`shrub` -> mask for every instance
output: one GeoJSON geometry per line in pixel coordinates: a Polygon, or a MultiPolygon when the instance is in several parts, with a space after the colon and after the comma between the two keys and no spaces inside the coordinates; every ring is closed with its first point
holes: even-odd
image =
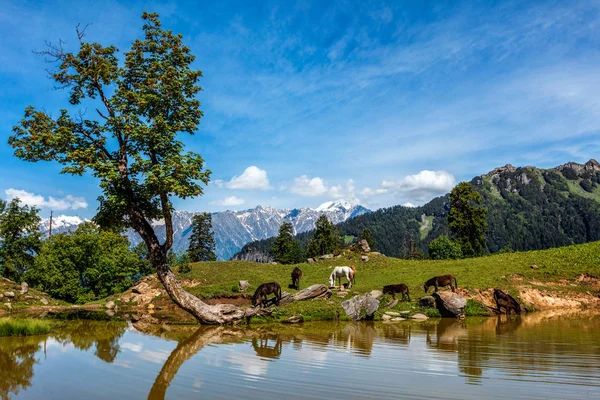
{"type": "Polygon", "coordinates": [[[191,266],[188,264],[187,263],[179,265],[178,270],[179,273],[182,274],[186,274],[190,272],[191,272],[191,266]]]}
{"type": "Polygon", "coordinates": [[[430,242],[428,250],[430,258],[435,260],[450,259],[459,259],[463,257],[462,251],[460,245],[444,235],[443,235],[430,242]]]}

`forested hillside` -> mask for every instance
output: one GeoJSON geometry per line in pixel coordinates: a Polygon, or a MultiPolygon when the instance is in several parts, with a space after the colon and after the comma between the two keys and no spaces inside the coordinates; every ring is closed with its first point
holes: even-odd
{"type": "MultiPolygon", "coordinates": [[[[547,170],[531,167],[515,167],[507,165],[472,179],[471,184],[482,194],[484,206],[488,209],[488,232],[486,236],[488,251],[494,253],[502,250],[535,250],[600,240],[600,164],[593,159],[585,164],[569,163],[547,170]]],[[[364,227],[371,230],[376,249],[386,255],[398,257],[410,257],[410,240],[414,242],[415,253],[421,252],[426,256],[429,242],[447,231],[448,195],[431,200],[423,206],[412,208],[397,206],[380,210],[353,218],[337,225],[341,233],[347,236],[359,237],[364,227]]],[[[269,252],[271,240],[248,243],[236,257],[238,259],[258,260],[269,252]]],[[[312,231],[296,236],[304,245],[311,236],[312,231]]]]}

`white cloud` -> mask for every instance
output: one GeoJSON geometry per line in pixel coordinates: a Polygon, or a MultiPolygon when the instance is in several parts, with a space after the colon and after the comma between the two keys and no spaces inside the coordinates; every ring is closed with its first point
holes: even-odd
{"type": "MultiPolygon", "coordinates": [[[[271,188],[267,174],[267,172],[255,166],[248,166],[240,176],[234,176],[229,182],[225,183],[225,187],[232,189],[257,189],[266,190],[271,188]]],[[[215,181],[217,186],[221,187],[223,181],[215,181]]]]}
{"type": "Polygon", "coordinates": [[[241,198],[237,198],[236,196],[230,196],[225,198],[214,202],[212,203],[218,205],[223,206],[236,206],[244,204],[245,200],[241,198]]]}
{"type": "Polygon", "coordinates": [[[425,170],[413,175],[409,175],[398,181],[383,181],[381,187],[410,200],[417,201],[425,201],[434,196],[444,194],[450,191],[456,184],[456,180],[453,175],[445,171],[436,171],[425,170]]]}
{"type": "Polygon", "coordinates": [[[291,193],[303,196],[321,196],[327,193],[328,189],[322,179],[318,177],[310,178],[306,175],[302,175],[302,176],[295,178],[294,182],[290,188],[291,193]]]}
{"type": "Polygon", "coordinates": [[[62,198],[55,198],[50,196],[46,199],[44,196],[17,189],[11,188],[6,190],[5,191],[6,198],[9,202],[15,198],[19,198],[23,204],[36,207],[46,207],[55,210],[65,210],[70,209],[75,210],[88,207],[88,204],[83,197],[77,197],[70,195],[68,195],[62,198]]]}
{"type": "Polygon", "coordinates": [[[388,189],[384,188],[379,188],[373,189],[366,187],[361,191],[361,193],[362,195],[367,196],[373,196],[388,193],[388,189]]]}

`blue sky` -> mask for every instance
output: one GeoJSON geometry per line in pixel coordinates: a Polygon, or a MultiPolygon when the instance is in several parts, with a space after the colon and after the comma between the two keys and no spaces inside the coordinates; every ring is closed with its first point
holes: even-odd
{"type": "Polygon", "coordinates": [[[466,180],[504,164],[551,167],[570,161],[582,162],[598,157],[600,118],[600,4],[596,1],[463,2],[391,1],[286,1],[100,2],[3,1],[0,11],[0,132],[0,197],[19,196],[40,207],[44,216],[52,208],[59,213],[93,217],[99,192],[95,179],[59,175],[60,165],[47,163],[26,163],[15,158],[5,142],[28,104],[55,113],[67,103],[68,92],[55,90],[45,74],[46,62],[31,51],[43,49],[45,41],[65,40],[67,50],[76,50],[75,24],[89,24],[87,40],[116,45],[123,53],[141,32],[141,13],[145,10],[159,13],[164,26],[182,34],[196,56],[195,66],[203,71],[199,97],[205,115],[195,136],[182,137],[189,148],[202,154],[213,174],[204,196],[176,203],[177,209],[214,211],[249,208],[258,204],[284,208],[314,206],[329,200],[341,199],[375,208],[407,203],[420,204],[449,190],[455,182],[466,180]]]}

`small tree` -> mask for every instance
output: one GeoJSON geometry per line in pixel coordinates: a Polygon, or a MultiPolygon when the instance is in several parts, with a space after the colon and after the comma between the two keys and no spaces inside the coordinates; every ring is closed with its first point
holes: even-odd
{"type": "Polygon", "coordinates": [[[31,266],[33,266],[35,254],[40,250],[41,244],[39,227],[40,219],[37,209],[26,205],[21,206],[19,199],[15,198],[10,203],[0,200],[0,275],[18,282],[31,266]]]}
{"type": "Polygon", "coordinates": [[[341,236],[339,231],[335,225],[330,222],[325,214],[320,215],[315,224],[316,229],[313,237],[307,244],[306,252],[308,257],[313,257],[321,255],[333,253],[334,250],[340,246],[341,242],[341,236]]]}
{"type": "Polygon", "coordinates": [[[192,224],[192,233],[190,237],[187,254],[191,262],[210,261],[216,261],[215,244],[212,228],[212,219],[210,214],[205,212],[194,216],[192,224]]]}
{"type": "Polygon", "coordinates": [[[300,243],[293,235],[293,227],[291,223],[285,222],[280,226],[278,235],[275,239],[271,247],[271,252],[273,255],[275,261],[282,264],[294,264],[302,262],[304,259],[304,255],[300,243]]]}
{"type": "Polygon", "coordinates": [[[373,241],[372,234],[369,228],[364,228],[360,236],[360,240],[366,240],[371,250],[374,250],[375,246],[374,239],[373,241]]]}
{"type": "Polygon", "coordinates": [[[442,235],[435,239],[429,243],[428,250],[430,258],[435,260],[452,259],[459,259],[463,257],[462,253],[461,246],[457,243],[451,240],[448,236],[442,235]]]}
{"type": "Polygon", "coordinates": [[[450,208],[448,216],[448,224],[451,232],[455,240],[460,244],[463,256],[469,257],[481,255],[486,247],[486,243],[485,234],[487,230],[487,210],[481,206],[482,200],[481,194],[475,190],[471,184],[466,182],[462,182],[453,189],[450,194],[450,208]]]}

